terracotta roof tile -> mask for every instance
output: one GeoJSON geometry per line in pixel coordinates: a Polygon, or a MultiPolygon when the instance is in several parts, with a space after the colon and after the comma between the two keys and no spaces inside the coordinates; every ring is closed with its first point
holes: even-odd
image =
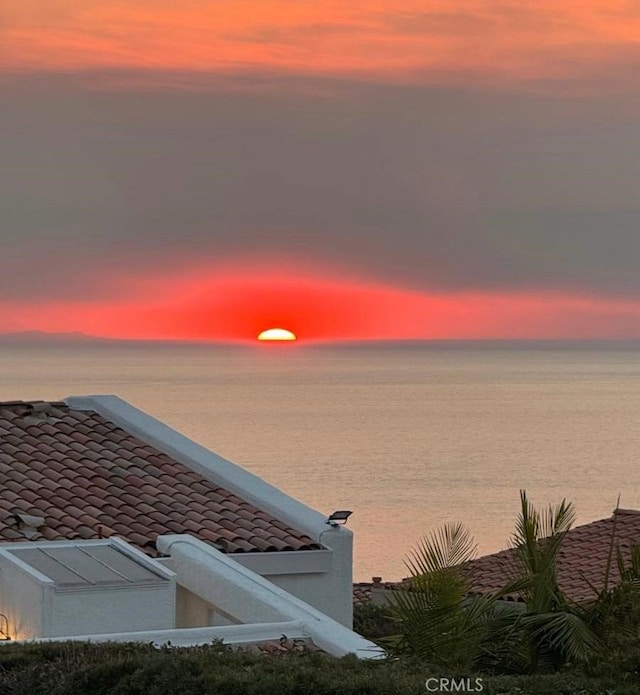
{"type": "MultiPolygon", "coordinates": [[[[619,509],[615,511],[612,517],[576,527],[567,533],[558,557],[558,585],[571,600],[578,601],[587,600],[594,597],[594,587],[601,588],[603,585],[612,536],[615,527],[614,548],[614,556],[619,547],[625,561],[629,560],[631,546],[640,544],[640,511],[619,509]]],[[[474,590],[483,593],[487,593],[495,591],[512,577],[516,563],[515,551],[510,549],[479,558],[469,563],[470,576],[474,590]]],[[[620,580],[616,562],[613,562],[610,586],[615,586],[620,580]]]]}
{"type": "Polygon", "coordinates": [[[367,604],[371,602],[371,584],[367,582],[368,583],[353,583],[353,606],[359,606],[367,604]]]}
{"type": "Polygon", "coordinates": [[[188,532],[228,552],[269,552],[279,550],[315,549],[320,547],[314,540],[274,518],[94,412],[75,410],[61,403],[5,402],[0,404],[0,481],[3,491],[0,501],[0,541],[26,539],[12,514],[15,510],[45,517],[45,524],[33,539],[94,538],[118,534],[148,553],[154,548],[157,534],[188,532]],[[45,409],[33,409],[38,403],[45,409]]]}
{"type": "Polygon", "coordinates": [[[192,531],[196,537],[202,528],[201,524],[191,519],[184,518],[181,523],[182,527],[187,531],[192,531]]]}

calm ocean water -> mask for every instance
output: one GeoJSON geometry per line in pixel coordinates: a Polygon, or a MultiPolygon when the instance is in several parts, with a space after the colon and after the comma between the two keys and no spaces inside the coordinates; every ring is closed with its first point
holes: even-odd
{"type": "Polygon", "coordinates": [[[518,489],[524,486],[538,504],[556,501],[565,496],[576,502],[580,523],[610,515],[620,492],[621,506],[640,508],[640,346],[397,345],[311,347],[298,345],[235,347],[172,345],[76,345],[69,347],[0,346],[0,399],[59,399],[69,395],[114,393],[224,456],[245,467],[322,512],[345,508],[355,511],[349,524],[356,534],[355,579],[366,580],[375,574],[394,580],[404,576],[403,557],[424,533],[448,520],[463,520],[474,534],[482,553],[505,547],[518,506],[518,489]]]}

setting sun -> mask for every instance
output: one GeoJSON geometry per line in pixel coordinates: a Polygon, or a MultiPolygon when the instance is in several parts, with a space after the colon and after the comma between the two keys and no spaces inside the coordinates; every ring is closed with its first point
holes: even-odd
{"type": "Polygon", "coordinates": [[[277,328],[272,328],[262,331],[258,336],[258,340],[263,341],[295,341],[297,338],[295,334],[287,329],[277,328]]]}

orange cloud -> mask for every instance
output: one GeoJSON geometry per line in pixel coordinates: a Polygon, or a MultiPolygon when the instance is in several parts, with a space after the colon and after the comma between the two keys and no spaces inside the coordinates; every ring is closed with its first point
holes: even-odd
{"type": "Polygon", "coordinates": [[[3,319],[2,330],[82,331],[90,334],[114,338],[252,341],[264,329],[275,326],[291,329],[302,341],[363,339],[562,338],[640,338],[640,302],[573,296],[557,292],[500,294],[496,292],[422,293],[367,281],[344,279],[316,274],[302,276],[284,269],[253,270],[229,269],[224,272],[167,280],[149,278],[139,286],[139,295],[126,301],[7,303],[0,308],[3,319]]]}
{"type": "Polygon", "coordinates": [[[394,79],[419,79],[427,74],[444,76],[460,73],[501,79],[570,78],[591,71],[593,67],[637,51],[640,34],[640,9],[628,0],[588,0],[584,3],[535,0],[527,3],[499,0],[487,4],[486,0],[383,0],[373,4],[364,0],[328,0],[319,4],[292,0],[235,0],[231,2],[204,3],[199,0],[169,0],[160,4],[154,0],[93,0],[79,3],[74,0],[22,0],[3,7],[2,60],[6,70],[79,70],[95,68],[132,68],[216,72],[265,70],[325,75],[361,75],[394,79]]]}

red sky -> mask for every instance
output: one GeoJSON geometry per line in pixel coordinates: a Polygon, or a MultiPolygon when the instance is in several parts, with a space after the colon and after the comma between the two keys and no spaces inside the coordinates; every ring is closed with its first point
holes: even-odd
{"type": "Polygon", "coordinates": [[[1,169],[0,332],[22,330],[77,331],[112,337],[251,340],[264,328],[281,325],[307,340],[385,338],[640,338],[640,268],[638,185],[640,178],[640,5],[630,0],[330,0],[314,3],[297,0],[18,0],[4,3],[0,28],[0,150],[9,166],[1,169]]]}
{"type": "Polygon", "coordinates": [[[592,69],[603,60],[618,61],[640,38],[640,15],[637,4],[628,0],[595,0],[558,2],[554,0],[492,0],[384,0],[379,2],[330,0],[315,4],[293,0],[235,0],[231,2],[203,2],[199,0],[83,0],[23,0],[3,6],[3,56],[7,70],[73,70],[102,67],[139,67],[157,70],[233,71],[262,69],[311,74],[357,74],[418,81],[425,72],[469,73],[497,79],[524,80],[543,77],[568,78],[592,69]]]}
{"type": "Polygon", "coordinates": [[[160,278],[137,279],[138,288],[127,300],[10,302],[0,306],[8,330],[82,331],[97,336],[143,339],[169,339],[253,341],[263,329],[281,326],[295,332],[300,341],[375,339],[480,339],[501,338],[518,339],[547,338],[640,338],[640,302],[605,300],[594,297],[545,292],[508,294],[483,292],[430,293],[407,290],[379,283],[333,277],[324,278],[309,271],[297,276],[295,269],[263,270],[254,267],[248,274],[240,267],[217,269],[208,276],[180,277],[170,281],[160,278]]]}

